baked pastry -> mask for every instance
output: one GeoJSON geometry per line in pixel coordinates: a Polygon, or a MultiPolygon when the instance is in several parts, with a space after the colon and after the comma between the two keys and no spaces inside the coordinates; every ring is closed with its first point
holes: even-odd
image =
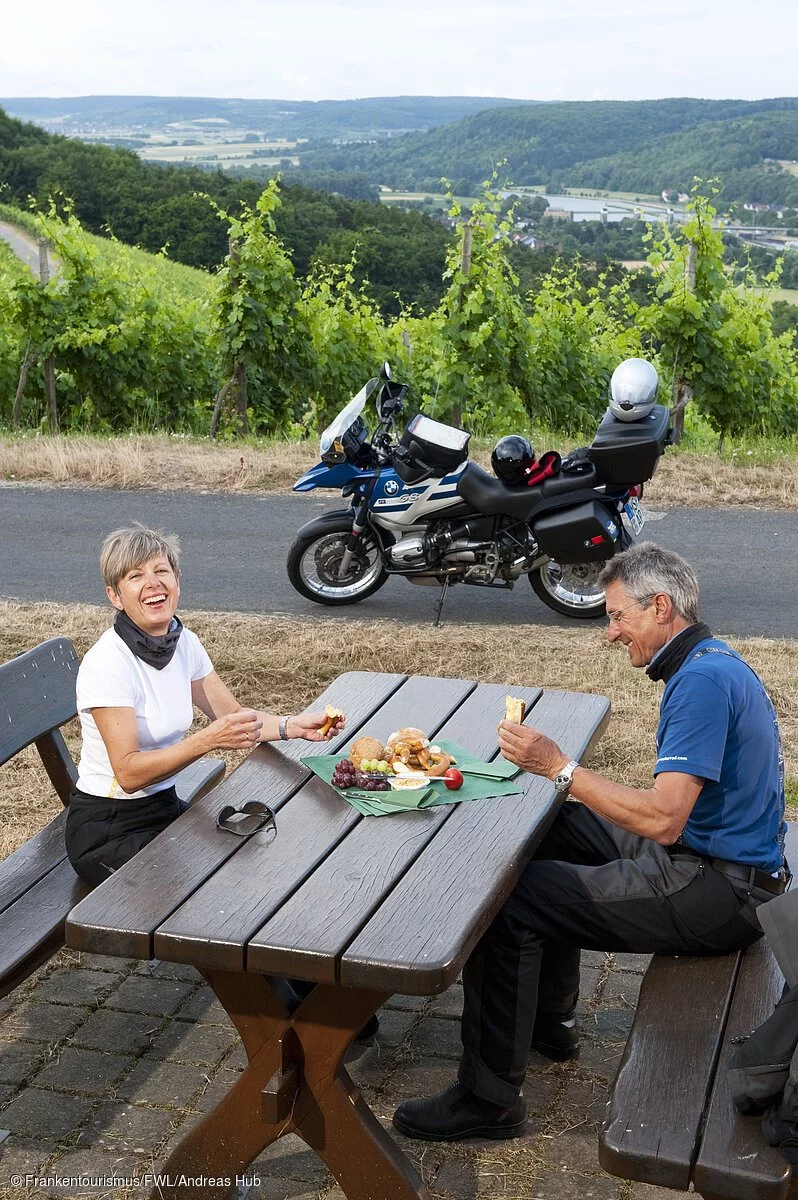
{"type": "Polygon", "coordinates": [[[522,699],[506,696],[505,703],[505,720],[519,724],[523,723],[526,711],[526,703],[522,699]]]}

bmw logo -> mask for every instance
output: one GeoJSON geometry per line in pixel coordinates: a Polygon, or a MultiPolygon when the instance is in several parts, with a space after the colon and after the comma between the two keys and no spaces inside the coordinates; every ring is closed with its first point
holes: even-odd
{"type": "Polygon", "coordinates": [[[384,486],[384,490],[387,495],[395,495],[399,490],[399,483],[395,480],[388,480],[384,486]]]}

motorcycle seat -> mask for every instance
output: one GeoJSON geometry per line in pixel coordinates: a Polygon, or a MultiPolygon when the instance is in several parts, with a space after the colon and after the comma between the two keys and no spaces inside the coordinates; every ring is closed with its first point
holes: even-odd
{"type": "Polygon", "coordinates": [[[510,489],[498,479],[481,468],[473,462],[469,462],[461,474],[457,486],[458,494],[478,512],[487,515],[504,515],[523,520],[527,518],[543,500],[543,491],[540,487],[530,488],[510,489]]]}
{"type": "Polygon", "coordinates": [[[595,467],[591,463],[591,469],[580,474],[573,474],[561,473],[550,479],[544,481],[540,487],[531,490],[541,491],[544,498],[563,494],[585,488],[596,488],[600,483],[598,473],[595,467]]]}

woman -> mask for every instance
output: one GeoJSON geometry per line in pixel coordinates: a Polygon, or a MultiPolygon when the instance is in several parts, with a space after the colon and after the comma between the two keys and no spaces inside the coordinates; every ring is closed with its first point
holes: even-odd
{"type": "Polygon", "coordinates": [[[310,741],[325,741],[344,726],[340,716],[330,726],[325,712],[283,717],[243,708],[219,678],[197,636],[183,627],[176,614],[180,590],[178,538],[138,526],[111,532],[102,545],[100,564],[109,600],[117,611],[113,627],[105,632],[84,657],[77,674],[77,703],[83,738],[76,791],[71,796],[65,832],[68,855],[76,872],[91,884],[99,884],[165,828],[185,807],[175,793],[175,778],[183,768],[217,749],[250,749],[259,742],[303,738],[310,741]],[[195,705],[210,718],[210,725],[189,735],[195,705]]]}

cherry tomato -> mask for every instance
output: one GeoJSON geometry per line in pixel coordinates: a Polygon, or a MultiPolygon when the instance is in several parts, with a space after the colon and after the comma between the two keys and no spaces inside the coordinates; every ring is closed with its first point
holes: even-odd
{"type": "Polygon", "coordinates": [[[446,788],[450,790],[456,790],[460,788],[464,781],[462,773],[455,767],[450,767],[445,772],[442,777],[444,781],[446,788]]]}

